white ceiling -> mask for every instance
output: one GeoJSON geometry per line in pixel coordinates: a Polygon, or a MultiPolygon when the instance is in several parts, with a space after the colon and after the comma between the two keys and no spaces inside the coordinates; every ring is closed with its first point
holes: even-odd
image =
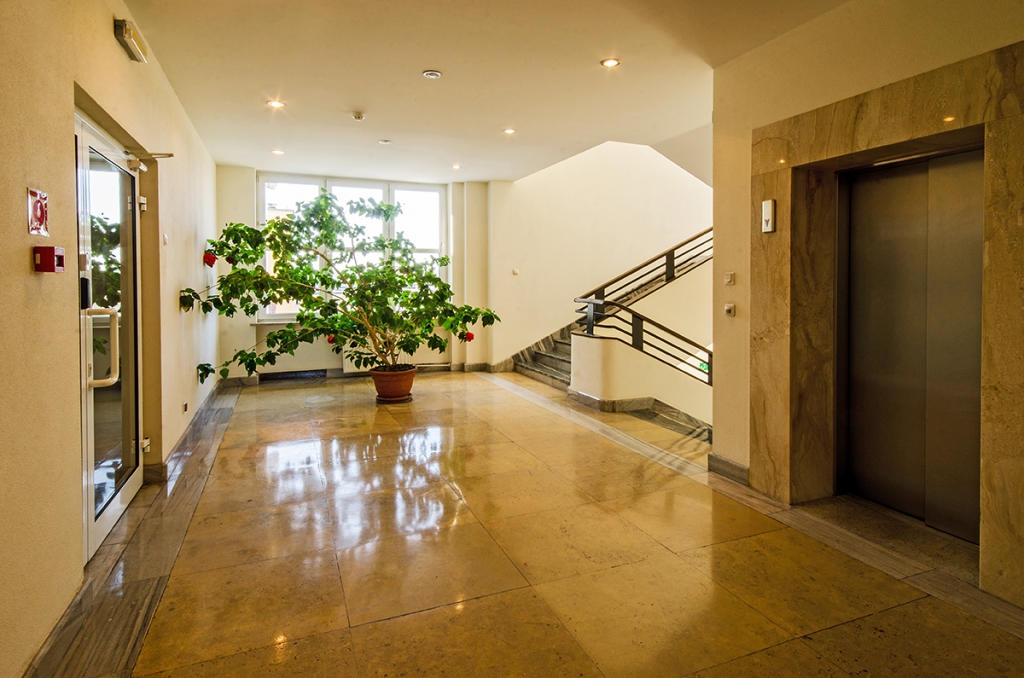
{"type": "Polygon", "coordinates": [[[659,146],[680,165],[710,166],[708,155],[712,100],[712,68],[844,2],[839,0],[526,0],[503,4],[491,0],[126,0],[135,19],[213,157],[219,164],[242,165],[270,171],[432,182],[520,178],[608,140],[659,146]],[[622,58],[623,64],[610,72],[597,62],[608,55],[622,58]],[[441,80],[429,81],[420,74],[427,68],[443,71],[441,80]],[[276,112],[265,104],[274,97],[288,104],[276,112]],[[364,111],[365,121],[353,121],[351,112],[364,111]]]}

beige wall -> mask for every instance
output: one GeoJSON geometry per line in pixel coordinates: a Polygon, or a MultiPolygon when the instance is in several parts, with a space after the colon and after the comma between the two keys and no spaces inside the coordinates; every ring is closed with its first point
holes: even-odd
{"type": "Polygon", "coordinates": [[[981,9],[976,3],[911,0],[895,3],[884,0],[853,0],[715,70],[714,156],[715,292],[715,454],[746,465],[749,459],[750,320],[749,309],[751,158],[751,133],[753,129],[865,91],[1024,39],[1024,12],[1015,0],[991,0],[981,9]],[[718,310],[729,301],[737,305],[737,317],[727,318],[718,310]],[[724,286],[724,272],[737,273],[736,287],[724,286]]]}
{"type": "Polygon", "coordinates": [[[635,349],[626,343],[612,338],[599,338],[576,334],[572,338],[571,390],[604,401],[625,401],[649,398],[654,398],[706,423],[712,424],[712,387],[635,349]]]}
{"type": "Polygon", "coordinates": [[[713,324],[713,316],[711,302],[713,279],[713,264],[709,262],[684,275],[652,294],[631,304],[631,308],[659,322],[701,345],[707,347],[712,344],[713,324]]]}
{"type": "Polygon", "coordinates": [[[648,146],[608,142],[516,182],[492,182],[489,259],[490,281],[489,303],[503,320],[491,332],[491,363],[499,362],[575,320],[573,298],[710,226],[712,189],[648,146]]]}
{"type": "Polygon", "coordinates": [[[159,249],[159,266],[144,258],[143,268],[160,271],[162,338],[165,346],[181,347],[165,353],[161,363],[164,431],[145,431],[166,454],[211,386],[199,388],[193,364],[212,358],[216,342],[216,323],[181,317],[173,290],[201,275],[196,245],[213,232],[214,166],[157,63],[131,64],[112,35],[112,17],[129,15],[122,3],[112,0],[8,0],[0,10],[0,137],[5,157],[0,166],[0,213],[4,214],[6,235],[0,248],[0,276],[5,290],[0,308],[9,321],[0,332],[0,351],[11,358],[0,365],[0,482],[1,542],[0,557],[0,678],[19,677],[82,582],[83,536],[77,276],[73,268],[62,274],[35,274],[30,269],[30,248],[37,244],[63,246],[73,260],[77,235],[74,135],[75,84],[118,123],[139,145],[153,152],[173,152],[176,158],[159,162],[160,230],[168,232],[170,244],[159,249]],[[26,232],[26,190],[29,186],[48,192],[51,238],[32,237],[26,232]],[[181,414],[181,402],[193,404],[188,417],[181,414]]]}
{"type": "MultiPolygon", "coordinates": [[[[603,400],[610,401],[653,397],[710,424],[712,420],[712,388],[649,356],[645,355],[622,342],[573,336],[571,389],[603,400]]],[[[711,301],[712,285],[712,265],[708,263],[681,277],[654,293],[632,304],[632,309],[657,321],[704,347],[710,347],[713,329],[711,301]]]]}
{"type": "MultiPolygon", "coordinates": [[[[217,182],[216,219],[218,236],[228,223],[241,223],[251,226],[257,225],[257,195],[256,172],[254,168],[218,165],[216,169],[217,182]]],[[[239,349],[248,348],[255,343],[255,333],[252,325],[253,320],[240,313],[231,318],[221,317],[218,323],[219,328],[217,367],[239,349]]],[[[245,377],[246,373],[244,368],[237,366],[231,366],[230,377],[245,377]]],[[[217,263],[217,275],[229,273],[230,265],[222,260],[217,263]]]]}

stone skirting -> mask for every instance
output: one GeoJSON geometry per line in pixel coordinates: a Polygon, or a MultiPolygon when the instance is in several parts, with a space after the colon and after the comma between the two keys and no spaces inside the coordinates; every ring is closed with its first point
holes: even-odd
{"type": "Polygon", "coordinates": [[[749,474],[749,468],[743,465],[723,457],[718,456],[713,453],[709,453],[708,458],[708,468],[709,472],[715,473],[731,480],[745,486],[749,486],[748,478],[749,474]]]}

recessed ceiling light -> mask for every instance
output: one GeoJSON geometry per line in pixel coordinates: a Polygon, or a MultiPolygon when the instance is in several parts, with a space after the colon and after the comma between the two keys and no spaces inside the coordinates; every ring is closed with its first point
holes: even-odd
{"type": "Polygon", "coordinates": [[[516,130],[511,128],[507,128],[503,131],[506,135],[510,135],[514,134],[516,130]]]}
{"type": "Polygon", "coordinates": [[[457,170],[461,168],[461,165],[459,164],[453,164],[452,167],[452,169],[457,170]]]}
{"type": "Polygon", "coordinates": [[[392,140],[388,139],[381,139],[380,141],[379,139],[379,144],[384,145],[388,145],[392,144],[392,140]]]}
{"type": "Polygon", "coordinates": [[[282,150],[272,150],[271,153],[275,155],[283,155],[285,152],[282,150]]]}
{"type": "Polygon", "coordinates": [[[616,67],[621,64],[620,60],[616,58],[607,58],[602,60],[601,60],[600,64],[605,67],[610,69],[616,67]]]}
{"type": "Polygon", "coordinates": [[[282,108],[286,105],[284,103],[278,100],[271,100],[267,102],[267,105],[273,108],[278,109],[282,108]]]}
{"type": "Polygon", "coordinates": [[[432,69],[427,70],[423,71],[422,75],[429,79],[438,79],[442,77],[442,73],[440,71],[432,69]]]}
{"type": "Polygon", "coordinates": [[[955,116],[947,116],[943,118],[944,123],[945,122],[952,122],[956,120],[955,116]]]}

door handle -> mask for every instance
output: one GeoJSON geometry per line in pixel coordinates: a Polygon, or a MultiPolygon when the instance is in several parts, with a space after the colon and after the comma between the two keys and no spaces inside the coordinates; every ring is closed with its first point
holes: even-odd
{"type": "Polygon", "coordinates": [[[120,361],[119,344],[119,323],[117,310],[105,308],[90,308],[85,311],[86,315],[91,317],[107,315],[110,320],[110,358],[111,364],[109,377],[105,379],[88,379],[88,388],[102,388],[115,385],[119,378],[119,365],[120,361]]]}

